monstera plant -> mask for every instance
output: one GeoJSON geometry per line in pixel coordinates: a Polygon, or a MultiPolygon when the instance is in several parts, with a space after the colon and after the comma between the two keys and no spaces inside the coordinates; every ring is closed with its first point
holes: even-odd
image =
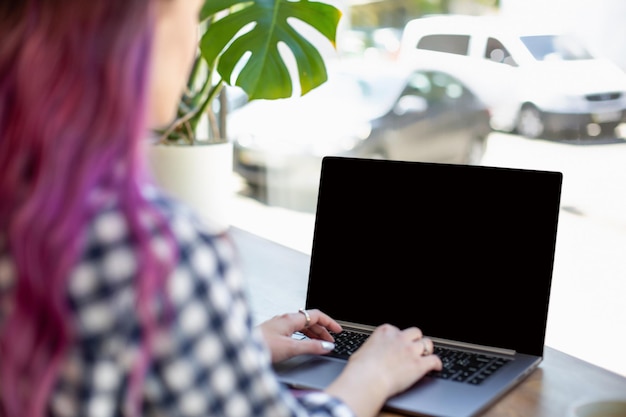
{"type": "Polygon", "coordinates": [[[199,18],[200,38],[198,54],[187,84],[187,88],[180,101],[176,120],[168,127],[156,132],[157,143],[150,148],[150,159],[156,181],[164,188],[192,206],[203,217],[210,220],[216,231],[226,230],[230,225],[232,209],[230,205],[234,191],[232,166],[233,162],[233,145],[228,140],[225,124],[227,108],[223,93],[225,85],[241,87],[248,100],[288,98],[292,96],[298,83],[300,96],[307,93],[327,80],[326,64],[320,52],[292,23],[296,20],[303,22],[326,38],[334,48],[337,28],[341,14],[338,9],[328,4],[309,0],[206,0],[199,18]],[[295,65],[287,65],[278,50],[284,46],[293,54],[295,65]]]}
{"type": "Polygon", "coordinates": [[[325,37],[335,47],[337,27],[342,13],[335,7],[326,3],[304,0],[206,0],[199,19],[201,34],[198,55],[187,84],[187,90],[179,102],[178,117],[171,125],[159,132],[160,143],[194,144],[201,140],[222,141],[227,139],[224,130],[219,128],[216,112],[220,107],[223,122],[226,109],[224,100],[218,100],[225,84],[237,86],[243,90],[249,100],[287,98],[293,95],[295,82],[299,83],[299,92],[303,95],[326,81],[327,77],[325,62],[320,52],[302,33],[292,26],[293,19],[304,22],[325,37]],[[286,46],[292,53],[297,67],[297,80],[293,78],[279,51],[279,44],[286,46]],[[203,117],[208,117],[209,127],[209,137],[198,137],[198,125],[203,117]]]}

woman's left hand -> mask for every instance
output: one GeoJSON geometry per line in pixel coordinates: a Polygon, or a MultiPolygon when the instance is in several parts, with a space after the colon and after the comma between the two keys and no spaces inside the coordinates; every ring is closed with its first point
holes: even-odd
{"type": "Polygon", "coordinates": [[[334,340],[329,331],[337,333],[342,331],[341,325],[327,315],[316,309],[310,309],[292,313],[288,313],[276,316],[258,325],[271,353],[272,362],[276,363],[301,354],[324,354],[334,350],[334,340]],[[292,338],[292,334],[297,331],[302,333],[309,338],[300,340],[292,338]]]}

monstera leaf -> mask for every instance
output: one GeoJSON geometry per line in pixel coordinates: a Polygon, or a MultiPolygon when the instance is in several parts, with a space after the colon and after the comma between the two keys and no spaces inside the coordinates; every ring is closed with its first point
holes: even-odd
{"type": "Polygon", "coordinates": [[[294,81],[279,52],[279,43],[290,49],[295,57],[301,96],[325,82],[327,78],[325,62],[317,48],[290,24],[292,19],[302,21],[324,36],[334,47],[337,27],[342,13],[334,6],[324,3],[305,0],[206,0],[199,19],[204,33],[199,44],[200,53],[191,72],[186,89],[179,103],[177,118],[167,128],[158,130],[159,143],[192,144],[198,143],[197,130],[203,115],[208,116],[210,130],[208,140],[218,142],[226,139],[223,117],[221,122],[217,120],[213,105],[219,98],[224,84],[237,85],[243,89],[249,100],[260,99],[276,99],[292,97],[294,81]]]}
{"type": "Polygon", "coordinates": [[[293,81],[277,47],[281,42],[290,49],[295,58],[302,95],[325,82],[327,77],[324,61],[317,48],[313,45],[288,22],[292,19],[298,19],[308,24],[324,36],[335,46],[336,29],[342,13],[333,6],[325,3],[303,0],[296,1],[280,0],[256,0],[252,1],[230,0],[208,0],[202,10],[201,21],[208,21],[208,27],[200,42],[201,54],[211,68],[217,63],[217,71],[222,79],[230,84],[237,64],[246,56],[247,60],[238,75],[234,84],[242,88],[250,99],[274,99],[290,97],[293,93],[293,81]],[[247,33],[239,34],[242,29],[252,27],[247,33]]]}

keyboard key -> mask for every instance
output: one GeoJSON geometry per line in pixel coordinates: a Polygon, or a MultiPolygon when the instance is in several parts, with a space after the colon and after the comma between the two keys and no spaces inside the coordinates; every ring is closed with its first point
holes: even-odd
{"type": "Polygon", "coordinates": [[[428,375],[437,378],[448,379],[459,382],[465,382],[476,385],[480,384],[510,360],[493,356],[457,350],[435,346],[434,354],[438,355],[442,362],[444,368],[440,371],[433,371],[428,375]]]}
{"type": "Polygon", "coordinates": [[[369,334],[349,330],[345,330],[340,333],[330,333],[335,339],[335,349],[328,355],[341,358],[349,358],[365,341],[369,336],[369,334]]]}

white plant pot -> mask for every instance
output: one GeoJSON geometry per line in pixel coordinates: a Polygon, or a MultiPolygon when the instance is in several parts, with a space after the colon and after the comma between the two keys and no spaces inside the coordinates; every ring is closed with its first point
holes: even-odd
{"type": "Polygon", "coordinates": [[[217,144],[202,144],[191,146],[165,145],[159,144],[150,146],[149,157],[153,172],[157,183],[172,195],[187,204],[207,222],[213,230],[220,232],[225,231],[230,225],[229,215],[234,194],[233,167],[233,150],[231,142],[217,144]]]}

